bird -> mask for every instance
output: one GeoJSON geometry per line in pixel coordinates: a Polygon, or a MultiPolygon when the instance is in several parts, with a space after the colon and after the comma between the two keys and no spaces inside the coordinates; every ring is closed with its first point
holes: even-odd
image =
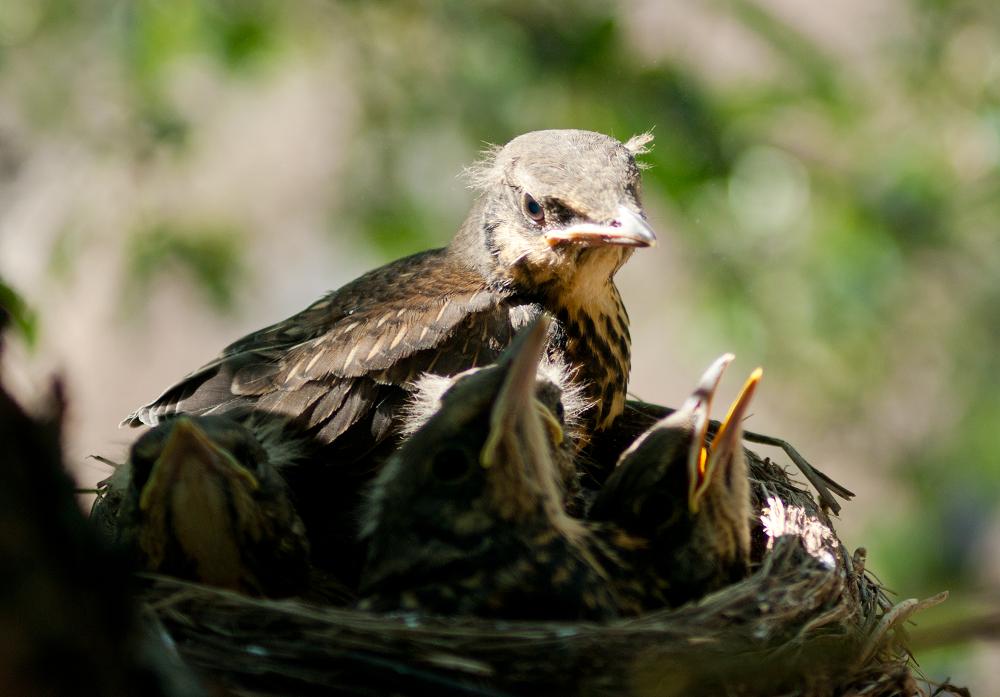
{"type": "Polygon", "coordinates": [[[313,542],[313,560],[350,577],[363,555],[355,548],[358,495],[397,444],[401,420],[400,412],[416,378],[426,372],[448,376],[493,362],[519,329],[545,310],[555,317],[547,352],[562,356],[590,404],[581,419],[583,433],[594,434],[610,428],[624,408],[630,365],[629,319],[613,277],[636,249],[657,243],[640,200],[640,155],[648,150],[652,134],[640,134],[624,142],[603,134],[579,130],[543,130],[520,135],[503,146],[491,148],[466,174],[478,197],[448,247],[421,252],[370,271],[286,319],[235,341],[214,359],[129,415],[122,424],[153,426],[172,414],[211,415],[243,408],[288,419],[314,443],[316,455],[285,473],[313,542]]]}
{"type": "Polygon", "coordinates": [[[708,432],[711,404],[720,380],[733,355],[725,353],[706,370],[694,391],[681,407],[646,430],[623,453],[615,469],[596,496],[588,512],[588,521],[611,526],[644,543],[628,558],[634,578],[622,580],[630,584],[637,578],[644,580],[643,610],[679,606],[746,577],[749,571],[751,509],[748,466],[742,445],[744,419],[763,373],[760,367],[751,373],[710,442],[708,432]]]}
{"type": "MultiPolygon", "coordinates": [[[[599,438],[591,439],[581,450],[576,459],[578,468],[586,475],[584,481],[588,491],[592,492],[598,489],[613,471],[622,453],[644,432],[652,425],[674,412],[675,408],[635,399],[628,399],[623,412],[610,428],[602,432],[599,438]]],[[[743,437],[746,442],[781,448],[815,489],[820,508],[838,515],[842,509],[835,495],[845,500],[854,499],[854,493],[809,463],[790,442],[781,438],[761,433],[744,430],[743,437]]],[[[722,424],[716,420],[709,420],[708,433],[713,435],[722,424]]]]}
{"type": "Polygon", "coordinates": [[[545,402],[537,377],[549,320],[545,314],[521,332],[495,365],[459,375],[434,402],[437,409],[420,423],[377,475],[363,509],[362,535],[368,553],[361,579],[361,609],[380,612],[411,611],[508,619],[604,620],[622,614],[606,567],[611,561],[592,537],[584,522],[566,513],[562,477],[552,450],[560,445],[559,419],[545,402]]]}
{"type": "MultiPolygon", "coordinates": [[[[588,504],[588,493],[581,488],[581,474],[576,461],[579,451],[579,443],[585,437],[582,431],[582,416],[589,406],[581,385],[573,379],[572,371],[558,355],[552,356],[543,354],[538,362],[534,392],[534,405],[543,426],[548,455],[552,460],[564,505],[572,515],[581,515],[588,504]]],[[[450,377],[428,374],[422,375],[413,385],[412,395],[402,409],[401,434],[404,440],[418,431],[443,408],[442,397],[458,384],[469,382],[473,384],[489,379],[484,376],[473,378],[478,372],[496,373],[501,367],[492,364],[486,367],[472,368],[450,377]]],[[[506,359],[501,353],[501,365],[513,359],[513,344],[506,359]]],[[[551,329],[551,318],[546,315],[544,320],[551,329]]],[[[466,384],[459,391],[474,389],[466,384]]]]}
{"type": "Polygon", "coordinates": [[[169,419],[142,435],[131,447],[128,461],[103,483],[90,516],[108,540],[132,552],[139,568],[259,596],[280,597],[307,592],[310,582],[309,545],[303,523],[297,514],[279,470],[297,456],[296,439],[283,435],[274,424],[259,424],[252,430],[247,423],[219,415],[195,417],[181,416],[169,419]]]}

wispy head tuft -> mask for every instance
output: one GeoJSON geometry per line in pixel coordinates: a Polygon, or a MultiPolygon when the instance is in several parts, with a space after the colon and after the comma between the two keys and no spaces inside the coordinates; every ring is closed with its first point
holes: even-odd
{"type": "Polygon", "coordinates": [[[489,189],[496,182],[500,175],[497,166],[497,156],[504,147],[500,145],[487,144],[477,160],[463,170],[462,176],[466,181],[468,187],[475,190],[482,191],[489,189]]]}
{"type": "MultiPolygon", "coordinates": [[[[652,144],[654,137],[651,130],[633,136],[623,145],[635,158],[648,153],[652,150],[652,144]]],[[[641,169],[647,169],[652,165],[637,160],[637,166],[641,169]]]]}

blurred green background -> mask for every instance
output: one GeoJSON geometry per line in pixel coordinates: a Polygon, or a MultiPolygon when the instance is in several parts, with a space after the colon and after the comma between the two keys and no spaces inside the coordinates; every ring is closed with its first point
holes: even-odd
{"type": "MultiPolygon", "coordinates": [[[[245,332],[281,318],[378,263],[448,241],[472,199],[457,176],[482,147],[540,127],[577,127],[626,137],[651,128],[657,138],[645,178],[645,202],[662,244],[637,253],[618,278],[634,324],[633,392],[647,400],[676,405],[710,359],[729,349],[739,356],[734,374],[762,364],[767,374],[752,428],[788,438],[818,466],[859,493],[838,525],[849,546],[867,546],[870,566],[902,598],[951,589],[953,600],[926,617],[930,624],[1000,600],[1000,8],[993,0],[849,0],[824,4],[777,0],[585,2],[399,2],[243,0],[16,0],[0,3],[0,302],[14,308],[19,327],[5,377],[29,400],[54,370],[66,375],[72,400],[68,450],[83,484],[105,473],[87,454],[121,455],[131,435],[114,427],[125,414],[245,332]]],[[[974,644],[920,656],[927,675],[973,684],[978,694],[1000,695],[997,645],[974,644]]]]}

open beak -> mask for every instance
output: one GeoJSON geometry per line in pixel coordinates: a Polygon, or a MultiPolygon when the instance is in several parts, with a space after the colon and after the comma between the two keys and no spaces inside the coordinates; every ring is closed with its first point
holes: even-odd
{"type": "Polygon", "coordinates": [[[702,376],[696,388],[678,411],[689,413],[694,432],[688,456],[688,501],[693,513],[697,510],[696,493],[703,478],[707,456],[706,442],[712,401],[724,371],[736,356],[727,352],[714,361],[702,376]]]}
{"type": "Polygon", "coordinates": [[[163,487],[168,487],[180,479],[185,469],[192,468],[203,468],[222,475],[228,480],[235,478],[244,481],[253,491],[260,487],[258,480],[249,470],[235,460],[232,455],[209,438],[201,428],[190,418],[182,417],[175,421],[162,453],[155,463],[150,474],[149,480],[143,488],[140,500],[140,509],[146,512],[158,497],[158,490],[163,487]]]}
{"type": "Polygon", "coordinates": [[[561,243],[573,243],[588,246],[616,246],[643,247],[656,246],[656,236],[645,220],[633,211],[624,206],[619,206],[614,220],[607,224],[581,223],[545,233],[545,239],[551,247],[561,243]]]}
{"type": "Polygon", "coordinates": [[[742,457],[743,421],[746,417],[751,402],[762,375],[762,368],[757,368],[749,376],[736,399],[732,403],[711,444],[698,448],[697,458],[698,464],[696,469],[689,469],[690,476],[689,481],[693,488],[689,488],[689,508],[692,513],[697,513],[700,501],[718,470],[726,467],[737,457],[742,457]]]}

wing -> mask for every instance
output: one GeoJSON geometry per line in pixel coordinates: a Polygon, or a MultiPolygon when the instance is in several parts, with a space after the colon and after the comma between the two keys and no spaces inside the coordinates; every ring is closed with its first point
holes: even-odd
{"type": "Polygon", "coordinates": [[[204,414],[244,407],[292,418],[318,432],[322,441],[330,442],[367,414],[376,413],[372,431],[386,432],[405,385],[423,371],[449,374],[492,360],[509,340],[513,320],[505,296],[486,289],[481,279],[452,261],[443,250],[432,250],[398,261],[371,272],[332,293],[291,318],[254,333],[232,344],[216,359],[167,390],[158,399],[132,413],[125,423],[154,425],[165,416],[178,412],[204,414]]]}

